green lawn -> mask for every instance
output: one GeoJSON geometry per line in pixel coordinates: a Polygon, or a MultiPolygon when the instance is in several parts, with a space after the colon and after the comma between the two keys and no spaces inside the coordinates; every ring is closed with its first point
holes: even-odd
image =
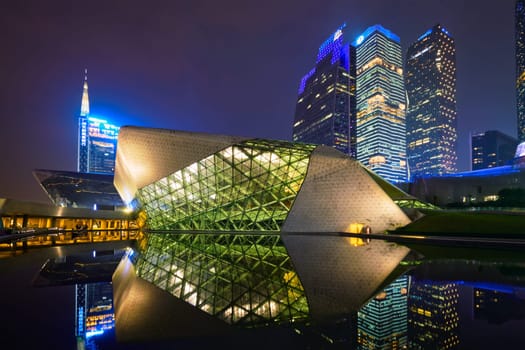
{"type": "Polygon", "coordinates": [[[525,216],[522,212],[514,214],[494,212],[495,213],[479,212],[447,211],[429,211],[425,213],[426,215],[406,226],[390,232],[392,234],[436,235],[459,236],[468,236],[473,237],[477,236],[488,237],[511,238],[525,238],[525,216]]]}

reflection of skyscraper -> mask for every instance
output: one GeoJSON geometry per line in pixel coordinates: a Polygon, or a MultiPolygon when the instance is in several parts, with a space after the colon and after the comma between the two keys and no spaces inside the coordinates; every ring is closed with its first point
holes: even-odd
{"type": "Polygon", "coordinates": [[[501,324],[507,321],[525,319],[525,299],[524,290],[494,290],[482,288],[474,288],[473,292],[474,296],[474,318],[480,320],[484,319],[491,323],[501,324]]]}
{"type": "Polygon", "coordinates": [[[515,32],[516,76],[516,85],[518,129],[518,140],[521,142],[525,141],[525,0],[517,0],[515,8],[515,32]]]}
{"type": "Polygon", "coordinates": [[[86,284],[76,284],[75,287],[75,336],[81,338],[85,338],[85,327],[86,305],[86,284]]]}
{"type": "Polygon", "coordinates": [[[399,349],[406,346],[407,338],[407,294],[409,282],[409,276],[405,275],[397,279],[374,298],[361,308],[358,313],[358,349],[399,349]]]}
{"type": "Polygon", "coordinates": [[[113,291],[111,283],[95,283],[87,285],[87,293],[86,297],[87,301],[86,316],[86,335],[89,336],[100,334],[106,331],[114,328],[115,320],[114,322],[113,299],[113,291]]]}
{"type": "Polygon", "coordinates": [[[306,142],[331,146],[346,154],[355,157],[356,128],[355,123],[355,48],[349,44],[344,23],[340,28],[327,39],[319,48],[315,67],[306,75],[301,80],[295,114],[293,132],[294,141],[306,142]]]}
{"type": "Polygon", "coordinates": [[[405,112],[406,106],[402,64],[402,55],[399,37],[378,24],[369,28],[355,40],[357,62],[356,75],[357,105],[357,159],[363,164],[385,179],[391,182],[401,182],[406,180],[406,141],[405,112]]]}
{"type": "Polygon", "coordinates": [[[406,117],[407,135],[407,157],[411,176],[439,175],[457,172],[456,142],[457,138],[456,105],[456,80],[455,47],[454,40],[445,28],[438,24],[421,35],[407,50],[405,79],[408,101],[408,109],[406,117]]]}
{"type": "Polygon", "coordinates": [[[79,123],[78,136],[78,148],[77,171],[87,173],[113,174],[115,165],[116,150],[119,127],[115,126],[102,119],[90,116],[90,112],[87,77],[87,71],[86,69],[82,95],[81,110],[78,119],[79,123]]]}
{"type": "Polygon", "coordinates": [[[454,349],[459,347],[459,312],[458,308],[459,292],[456,284],[452,283],[420,281],[413,278],[412,281],[408,298],[408,349],[454,349]]]}
{"type": "Polygon", "coordinates": [[[111,331],[115,325],[115,321],[113,303],[113,293],[112,284],[108,282],[101,283],[81,284],[76,284],[76,309],[75,334],[77,337],[77,342],[81,343],[87,349],[97,349],[95,338],[102,335],[106,332],[111,331]]]}

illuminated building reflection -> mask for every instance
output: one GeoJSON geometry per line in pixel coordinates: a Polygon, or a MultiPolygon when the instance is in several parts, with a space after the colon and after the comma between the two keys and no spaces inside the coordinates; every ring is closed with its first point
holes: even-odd
{"type": "MultiPolygon", "coordinates": [[[[115,326],[115,316],[113,306],[113,288],[111,282],[101,282],[103,283],[81,284],[75,285],[76,305],[75,330],[75,334],[77,338],[77,348],[93,350],[97,349],[97,339],[103,337],[112,331],[115,326]]],[[[114,336],[110,335],[109,337],[112,341],[114,336]]]]}

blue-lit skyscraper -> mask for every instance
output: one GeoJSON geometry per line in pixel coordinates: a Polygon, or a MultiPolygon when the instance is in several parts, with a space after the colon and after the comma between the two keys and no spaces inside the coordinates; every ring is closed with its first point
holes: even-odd
{"type": "Polygon", "coordinates": [[[408,109],[406,117],[407,137],[407,154],[410,178],[431,175],[436,176],[457,172],[457,161],[456,146],[457,142],[456,83],[456,61],[454,40],[445,28],[437,24],[422,35],[408,48],[405,67],[405,83],[408,100],[408,109]]]}
{"type": "Polygon", "coordinates": [[[301,79],[299,88],[293,127],[293,140],[297,141],[331,146],[351,156],[356,157],[355,143],[356,139],[355,112],[355,48],[349,44],[348,36],[344,23],[320,46],[318,53],[315,67],[301,79]]]}
{"type": "Polygon", "coordinates": [[[374,25],[365,30],[355,41],[357,62],[356,71],[357,111],[357,159],[363,164],[385,179],[393,183],[406,181],[406,138],[405,117],[406,103],[402,64],[402,54],[399,37],[380,25],[374,25]]]}
{"type": "Polygon", "coordinates": [[[87,74],[86,69],[84,82],[80,114],[78,118],[79,125],[78,132],[78,145],[77,172],[89,173],[110,174],[114,173],[117,142],[119,127],[112,124],[103,119],[94,117],[90,115],[90,111],[88,91],[87,74]]]}
{"type": "Polygon", "coordinates": [[[516,84],[518,131],[518,140],[521,142],[525,141],[525,0],[517,0],[515,6],[515,44],[516,66],[516,84]]]}
{"type": "Polygon", "coordinates": [[[407,340],[408,289],[409,289],[410,278],[407,274],[397,279],[361,308],[358,312],[358,349],[362,350],[367,349],[373,349],[377,350],[386,349],[401,349],[406,348],[407,340]]]}

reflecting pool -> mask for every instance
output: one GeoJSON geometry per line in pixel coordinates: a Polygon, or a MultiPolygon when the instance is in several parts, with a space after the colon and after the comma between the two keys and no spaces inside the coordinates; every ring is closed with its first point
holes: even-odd
{"type": "MultiPolygon", "coordinates": [[[[362,306],[356,313],[329,325],[312,324],[307,322],[280,326],[281,341],[288,346],[294,344],[301,348],[313,348],[342,347],[350,349],[478,349],[499,348],[503,337],[506,345],[519,344],[525,340],[525,263],[503,263],[495,261],[455,260],[439,260],[418,263],[386,286],[362,306]]],[[[86,348],[96,349],[97,343],[116,345],[114,332],[88,333],[90,315],[86,317],[86,348]]],[[[103,297],[108,283],[89,285],[86,290],[103,297]]],[[[190,339],[180,343],[188,348],[198,345],[204,346],[209,343],[202,339],[190,339]]],[[[259,340],[272,332],[262,329],[252,331],[251,337],[259,340]]],[[[229,340],[230,345],[241,345],[250,338],[237,342],[229,340]]],[[[94,306],[102,300],[91,299],[94,306]]],[[[111,315],[107,315],[102,319],[112,319],[111,315]]]]}
{"type": "MultiPolygon", "coordinates": [[[[273,294],[264,295],[260,286],[250,285],[250,293],[269,301],[274,295],[290,301],[278,314],[277,321],[245,327],[241,325],[233,325],[234,331],[227,334],[188,336],[172,339],[152,339],[148,341],[122,342],[118,336],[118,319],[115,306],[115,284],[101,276],[102,282],[74,283],[70,280],[42,285],[41,270],[50,273],[48,259],[67,260],[67,256],[93,256],[93,251],[123,250],[129,242],[118,245],[89,245],[31,250],[24,254],[0,259],[0,278],[3,292],[0,300],[3,318],[0,325],[18,348],[38,347],[60,349],[159,349],[233,348],[280,348],[307,349],[330,348],[359,349],[475,349],[520,348],[525,341],[525,256],[515,251],[462,249],[461,258],[448,254],[437,253],[430,259],[413,250],[394,267],[381,283],[375,284],[376,276],[354,276],[359,282],[349,294],[362,295],[362,290],[369,290],[366,284],[373,282],[374,289],[361,305],[348,307],[340,318],[321,322],[312,317],[308,305],[298,304],[295,315],[300,315],[293,323],[282,322],[282,312],[293,307],[297,301],[310,296],[306,284],[300,286],[291,279],[273,285],[273,294]]],[[[273,253],[281,264],[275,275],[290,276],[290,270],[301,276],[301,270],[295,270],[293,264],[281,255],[273,253]]],[[[174,314],[175,322],[191,323],[193,309],[197,309],[189,300],[184,302],[190,312],[174,314]]],[[[249,312],[257,312],[245,305],[252,300],[260,303],[260,299],[254,298],[240,303],[249,312]]],[[[181,273],[182,266],[173,260],[169,263],[181,273]]],[[[109,265],[107,256],[100,260],[104,270],[109,265]]],[[[135,316],[150,319],[156,316],[144,313],[135,316]]],[[[189,327],[203,328],[205,324],[189,324],[189,327]]],[[[216,311],[216,315],[228,315],[231,322],[233,315],[216,311]]],[[[211,300],[210,293],[204,293],[203,300],[211,300]]],[[[163,291],[166,295],[181,300],[189,291],[178,298],[163,291]]],[[[237,272],[226,266],[231,277],[237,272]]],[[[265,285],[269,283],[267,279],[259,278],[265,285]]],[[[78,258],[72,265],[80,267],[78,258]]],[[[378,263],[370,259],[367,263],[373,265],[378,263]]],[[[211,280],[221,276],[205,276],[211,280]]],[[[193,263],[200,260],[193,255],[193,263]]],[[[79,262],[86,266],[88,260],[79,262]]]]}

